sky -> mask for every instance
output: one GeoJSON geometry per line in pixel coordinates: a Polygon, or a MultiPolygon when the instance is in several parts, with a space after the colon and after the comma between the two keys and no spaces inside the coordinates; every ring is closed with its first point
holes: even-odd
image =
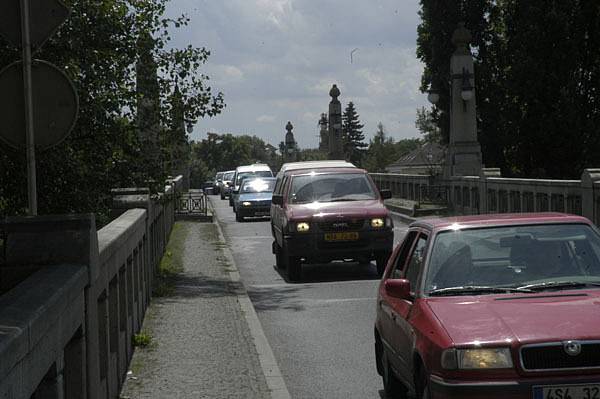
{"type": "Polygon", "coordinates": [[[389,136],[399,139],[420,136],[414,124],[417,107],[427,106],[426,95],[418,91],[423,65],[416,57],[416,31],[419,21],[417,0],[171,0],[167,12],[169,16],[185,13],[191,19],[190,25],[172,34],[172,45],[176,47],[191,45],[209,49],[212,53],[201,72],[209,76],[211,89],[224,92],[226,107],[218,117],[200,119],[190,137],[196,141],[205,138],[207,132],[255,135],[275,146],[284,139],[287,120],[293,124],[295,140],[302,149],[318,147],[318,122],[320,114],[328,111],[330,87],[335,83],[341,91],[340,100],[344,109],[350,100],[356,105],[367,141],[376,132],[378,122],[382,122],[389,136]]]}

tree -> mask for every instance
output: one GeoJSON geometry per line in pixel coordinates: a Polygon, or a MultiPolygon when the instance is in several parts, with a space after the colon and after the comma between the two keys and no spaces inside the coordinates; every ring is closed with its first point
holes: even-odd
{"type": "MultiPolygon", "coordinates": [[[[209,54],[208,50],[189,47],[182,49],[167,49],[170,31],[188,23],[185,16],[173,19],[164,18],[166,0],[70,0],[65,2],[71,11],[69,18],[57,33],[44,46],[36,56],[59,66],[73,81],[79,96],[79,117],[72,133],[64,142],[50,150],[37,153],[37,176],[40,214],[82,212],[96,212],[99,227],[109,221],[110,189],[116,187],[146,185],[149,179],[160,181],[168,172],[156,158],[146,156],[146,149],[140,137],[140,129],[155,125],[157,132],[168,127],[169,115],[168,100],[178,79],[183,102],[185,119],[193,122],[198,118],[219,113],[224,106],[222,93],[214,95],[205,82],[208,78],[199,71],[209,54]],[[146,100],[148,108],[142,109],[140,100],[146,100]]],[[[27,201],[24,152],[0,147],[0,216],[24,214],[27,201]]],[[[20,58],[20,52],[0,39],[0,68],[20,58]]]]}
{"type": "Polygon", "coordinates": [[[473,34],[472,51],[474,55],[478,113],[478,135],[486,166],[500,167],[505,175],[533,177],[572,178],[579,176],[583,168],[593,166],[597,161],[597,154],[600,150],[600,97],[594,94],[600,91],[600,53],[596,50],[600,44],[600,12],[594,0],[546,0],[539,2],[527,2],[512,0],[453,0],[442,2],[434,0],[421,0],[421,23],[418,29],[417,54],[426,66],[422,78],[421,90],[426,91],[431,85],[440,91],[440,100],[433,109],[432,118],[441,130],[443,140],[447,141],[449,126],[449,89],[448,84],[450,56],[453,50],[450,40],[452,32],[460,20],[464,21],[473,34]]]}
{"type": "Polygon", "coordinates": [[[364,125],[360,123],[359,116],[354,106],[353,102],[349,102],[342,116],[342,138],[345,157],[347,160],[358,166],[361,166],[365,151],[368,144],[364,142],[365,137],[362,131],[364,125]]]}
{"type": "Polygon", "coordinates": [[[435,121],[432,114],[432,111],[425,108],[426,107],[422,107],[417,109],[417,118],[415,122],[415,126],[423,136],[423,139],[427,142],[431,142],[440,143],[442,139],[440,130],[435,121]]]}

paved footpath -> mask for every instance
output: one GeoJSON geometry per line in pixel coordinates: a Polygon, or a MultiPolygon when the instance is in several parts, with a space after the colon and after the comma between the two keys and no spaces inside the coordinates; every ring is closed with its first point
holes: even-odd
{"type": "Polygon", "coordinates": [[[239,274],[217,224],[207,223],[182,222],[187,233],[183,259],[184,271],[177,280],[174,294],[168,297],[154,299],[146,315],[143,329],[152,335],[152,343],[149,348],[136,350],[130,367],[130,371],[120,398],[191,398],[289,399],[289,395],[255,312],[239,278],[239,274]]]}

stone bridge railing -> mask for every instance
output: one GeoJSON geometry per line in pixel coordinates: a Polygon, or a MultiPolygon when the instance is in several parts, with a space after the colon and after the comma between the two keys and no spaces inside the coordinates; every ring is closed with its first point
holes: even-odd
{"type": "Polygon", "coordinates": [[[132,336],[139,331],[151,296],[152,282],[174,222],[174,194],[180,185],[180,180],[174,179],[165,189],[165,194],[151,197],[145,189],[126,189],[113,191],[116,219],[97,232],[93,214],[10,218],[5,221],[6,241],[6,261],[1,276],[14,275],[11,271],[22,269],[29,270],[29,276],[0,297],[0,398],[78,398],[118,398],[133,351],[132,336]]]}
{"type": "Polygon", "coordinates": [[[439,180],[429,176],[379,173],[370,174],[378,187],[391,189],[394,197],[416,201],[420,200],[419,196],[433,186],[444,188],[447,205],[457,214],[513,213],[554,211],[582,215],[592,220],[595,224],[600,225],[600,169],[585,169],[580,180],[523,179],[517,178],[501,178],[498,169],[484,169],[480,176],[471,176],[453,177],[448,180],[439,180]]]}

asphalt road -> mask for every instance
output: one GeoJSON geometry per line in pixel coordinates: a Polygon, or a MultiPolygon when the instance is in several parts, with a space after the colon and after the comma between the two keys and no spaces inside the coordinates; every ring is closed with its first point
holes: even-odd
{"type": "MultiPolygon", "coordinates": [[[[378,280],[374,263],[369,268],[353,263],[303,266],[303,280],[299,283],[288,283],[284,271],[280,273],[274,266],[274,256],[271,252],[272,239],[268,220],[254,220],[241,223],[235,221],[235,216],[227,201],[220,200],[218,196],[211,196],[212,203],[245,285],[286,382],[289,392],[294,399],[373,398],[384,398],[381,380],[375,369],[373,346],[373,326],[375,314],[375,303],[378,280]]],[[[407,226],[398,220],[394,220],[396,243],[404,236],[407,226]]]]}

